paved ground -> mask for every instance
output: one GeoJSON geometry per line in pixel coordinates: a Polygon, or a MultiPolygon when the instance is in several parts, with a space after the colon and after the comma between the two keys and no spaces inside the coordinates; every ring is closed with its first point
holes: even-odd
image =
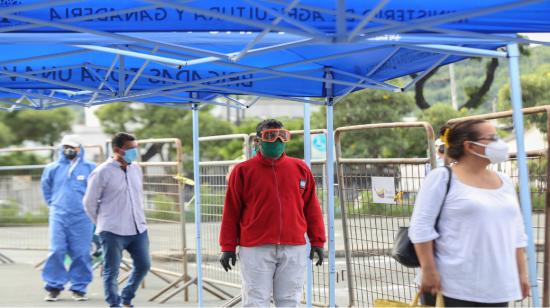
{"type": "MultiPolygon", "coordinates": [[[[88,294],[90,300],[86,302],[76,302],[72,300],[68,292],[62,293],[60,302],[51,303],[42,301],[45,294],[39,270],[35,269],[34,265],[44,257],[45,252],[39,251],[9,250],[3,249],[1,253],[18,262],[11,264],[0,264],[0,307],[104,307],[101,278],[97,269],[94,273],[94,281],[90,284],[88,294]]],[[[166,303],[151,302],[147,300],[168,284],[153,275],[149,274],[146,279],[145,287],[139,290],[134,303],[135,307],[191,307],[196,306],[196,287],[191,287],[189,294],[190,298],[189,302],[184,302],[182,293],[177,295],[166,303]]],[[[342,280],[341,272],[345,267],[344,259],[338,259],[336,268],[340,272],[336,290],[337,302],[339,306],[347,306],[347,282],[342,280]]],[[[220,300],[207,292],[203,292],[204,298],[204,305],[210,307],[218,307],[224,304],[227,300],[220,300]]],[[[226,292],[236,295],[240,293],[239,288],[223,288],[226,292]]],[[[191,263],[188,271],[193,275],[196,268],[191,263]]]]}
{"type": "MultiPolygon", "coordinates": [[[[63,300],[56,303],[43,303],[44,293],[39,271],[33,267],[47,256],[47,241],[48,235],[47,226],[27,226],[23,227],[0,227],[0,252],[17,262],[13,264],[2,264],[0,259],[0,307],[7,306],[30,307],[43,306],[60,307],[65,306],[104,307],[101,279],[97,270],[89,291],[90,301],[83,303],[75,303],[66,292],[62,296],[63,300]]],[[[350,247],[355,252],[351,261],[354,272],[354,288],[359,305],[371,302],[376,298],[393,294],[398,298],[409,297],[413,286],[412,279],[415,271],[409,272],[397,264],[390,258],[382,256],[372,256],[372,252],[387,249],[390,242],[391,231],[404,222],[397,218],[349,219],[349,228],[354,231],[350,236],[350,247]]],[[[168,256],[181,250],[183,231],[179,225],[173,224],[149,223],[152,252],[158,265],[165,269],[180,272],[181,263],[157,258],[161,256],[168,256]]],[[[196,289],[193,285],[190,289],[190,302],[184,302],[182,293],[176,296],[165,304],[147,301],[150,297],[166,286],[166,282],[150,274],[146,280],[145,288],[140,290],[135,301],[136,307],[173,307],[196,306],[196,289]]],[[[216,259],[207,259],[216,257],[218,252],[216,224],[203,223],[203,249],[210,253],[203,256],[203,272],[213,278],[218,277],[227,280],[229,276],[220,269],[216,259]]],[[[337,255],[336,264],[337,279],[336,288],[336,302],[338,306],[348,306],[348,280],[345,261],[343,255],[344,245],[341,221],[337,220],[335,226],[335,234],[337,255]]],[[[204,291],[204,306],[219,306],[226,302],[215,297],[204,291]]],[[[188,223],[186,229],[187,246],[193,249],[195,243],[194,224],[188,223]]],[[[328,285],[327,268],[326,264],[316,279],[323,284],[328,285]]],[[[191,252],[188,270],[191,275],[195,274],[194,257],[191,252]]],[[[544,220],[544,215],[536,215],[533,220],[535,226],[539,228],[544,220]]],[[[315,292],[324,301],[328,295],[326,289],[318,288],[315,292]]],[[[234,288],[223,288],[231,294],[236,296],[241,290],[234,288]]],[[[537,232],[536,240],[540,243],[543,238],[542,232],[537,232]]],[[[233,276],[238,282],[238,273],[234,272],[233,276]]],[[[539,265],[539,274],[541,278],[542,267],[539,265]]]]}

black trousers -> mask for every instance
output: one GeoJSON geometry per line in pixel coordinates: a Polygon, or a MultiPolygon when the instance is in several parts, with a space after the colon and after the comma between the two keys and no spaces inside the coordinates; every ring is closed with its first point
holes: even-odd
{"type": "MultiPolygon", "coordinates": [[[[444,296],[444,306],[447,307],[507,307],[509,302],[493,303],[483,303],[456,299],[444,296]]],[[[421,303],[425,305],[431,306],[435,306],[436,302],[436,298],[432,295],[427,293],[423,293],[421,297],[421,303]]]]}

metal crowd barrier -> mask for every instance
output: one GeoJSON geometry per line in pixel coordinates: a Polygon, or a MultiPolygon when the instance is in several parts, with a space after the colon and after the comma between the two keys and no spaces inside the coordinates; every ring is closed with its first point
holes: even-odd
{"type": "Polygon", "coordinates": [[[227,180],[233,166],[245,160],[248,152],[247,134],[231,134],[229,135],[223,135],[203,137],[198,138],[201,146],[201,156],[208,155],[209,151],[206,149],[217,149],[225,147],[232,143],[242,149],[240,157],[236,157],[232,160],[200,161],[201,197],[201,236],[202,268],[204,285],[217,290],[221,294],[215,295],[221,300],[225,301],[238,298],[240,294],[230,294],[219,287],[241,288],[241,281],[239,263],[229,272],[225,272],[219,263],[220,249],[218,241],[220,231],[222,214],[227,184],[227,180]],[[224,144],[219,146],[213,142],[224,144]]]}
{"type": "MultiPolygon", "coordinates": [[[[546,140],[544,149],[536,151],[527,151],[527,158],[529,173],[529,185],[531,190],[533,231],[536,249],[536,260],[538,271],[537,275],[539,283],[542,282],[543,286],[538,295],[542,300],[542,307],[550,307],[550,232],[548,231],[550,227],[550,197],[548,187],[550,172],[548,164],[548,159],[550,139],[549,131],[550,133],[550,105],[522,109],[524,116],[530,118],[537,117],[542,115],[546,116],[546,140]]],[[[500,171],[511,177],[517,188],[518,182],[518,172],[516,156],[513,152],[509,160],[500,164],[490,166],[495,170],[500,171]]],[[[458,118],[450,120],[449,123],[459,122],[473,119],[496,120],[505,120],[511,123],[512,111],[501,112],[458,118]]],[[[520,302],[513,303],[513,306],[533,306],[532,295],[531,296],[520,302]]]]}
{"type": "MultiPolygon", "coordinates": [[[[188,252],[186,240],[186,232],[184,184],[181,180],[183,155],[181,142],[178,138],[137,139],[139,151],[143,153],[146,146],[158,146],[158,153],[146,162],[139,161],[143,174],[144,209],[147,220],[150,243],[150,251],[152,262],[150,273],[168,284],[148,300],[153,301],[164,295],[160,302],[165,302],[180,292],[184,290],[184,300],[188,301],[188,293],[187,286],[191,284],[192,278],[188,273],[188,252]],[[181,288],[181,284],[186,287],[181,288]]],[[[124,281],[126,277],[121,277],[120,282],[124,281]]],[[[112,145],[107,142],[107,149],[112,145]]]]}
{"type": "Polygon", "coordinates": [[[336,156],[344,238],[346,260],[349,306],[372,306],[375,298],[388,298],[407,302],[411,300],[416,292],[414,281],[415,271],[405,267],[396,262],[389,256],[395,235],[401,226],[407,226],[413,209],[415,196],[422,180],[431,167],[435,166],[434,135],[432,127],[427,122],[410,122],[406,123],[391,123],[360,125],[336,128],[335,135],[336,156]],[[348,158],[343,156],[342,140],[348,133],[363,134],[382,129],[423,129],[426,136],[427,157],[419,158],[378,158],[374,157],[348,158]],[[383,177],[390,178],[395,189],[394,204],[375,203],[373,193],[373,177],[383,177]]]}
{"type": "MultiPolygon", "coordinates": [[[[48,209],[42,194],[40,182],[42,173],[46,165],[16,165],[14,166],[0,166],[0,239],[0,249],[36,250],[47,251],[49,243],[48,230],[48,209]]],[[[48,153],[40,155],[48,158],[48,162],[57,159],[58,147],[27,147],[25,148],[8,148],[0,149],[0,155],[19,153],[48,153]]],[[[84,145],[85,150],[94,149],[99,153],[94,157],[100,161],[103,157],[103,148],[98,145],[84,145]]]]}

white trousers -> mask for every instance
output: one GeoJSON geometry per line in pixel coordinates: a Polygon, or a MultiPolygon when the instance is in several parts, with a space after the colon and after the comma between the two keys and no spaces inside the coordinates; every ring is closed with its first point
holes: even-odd
{"type": "Polygon", "coordinates": [[[298,307],[301,299],[305,275],[307,261],[306,250],[306,245],[263,245],[254,247],[240,247],[238,253],[241,264],[242,290],[242,307],[269,307],[272,295],[276,307],[298,307]]]}

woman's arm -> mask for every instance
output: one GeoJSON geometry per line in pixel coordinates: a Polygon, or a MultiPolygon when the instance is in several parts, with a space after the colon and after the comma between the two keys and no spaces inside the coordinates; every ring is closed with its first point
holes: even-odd
{"type": "Polygon", "coordinates": [[[440,277],[436,267],[434,259],[433,240],[431,241],[414,244],[415,250],[421,266],[422,276],[421,286],[420,287],[422,292],[429,293],[435,295],[441,290],[441,286],[440,277]]]}
{"type": "Polygon", "coordinates": [[[516,251],[516,257],[517,265],[519,276],[519,280],[522,292],[522,297],[523,299],[529,296],[530,290],[530,288],[526,266],[524,248],[517,248],[516,251]]]}

